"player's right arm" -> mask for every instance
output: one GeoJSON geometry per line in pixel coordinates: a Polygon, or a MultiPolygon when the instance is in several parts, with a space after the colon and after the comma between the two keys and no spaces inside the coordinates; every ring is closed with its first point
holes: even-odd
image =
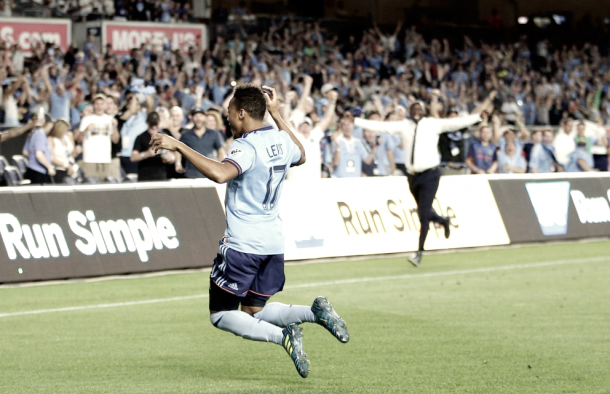
{"type": "Polygon", "coordinates": [[[151,141],[152,148],[156,153],[162,149],[166,149],[179,152],[184,157],[193,164],[196,169],[209,179],[217,183],[225,183],[238,176],[239,172],[236,166],[228,162],[220,162],[206,157],[192,149],[183,143],[166,134],[157,133],[151,141]]]}

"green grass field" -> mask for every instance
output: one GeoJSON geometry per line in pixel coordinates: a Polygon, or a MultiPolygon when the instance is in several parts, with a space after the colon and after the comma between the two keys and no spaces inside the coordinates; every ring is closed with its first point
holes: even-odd
{"type": "Polygon", "coordinates": [[[326,295],[349,325],[351,341],[342,345],[318,325],[303,324],[305,349],[312,363],[309,378],[301,379],[283,348],[274,344],[250,342],[212,327],[207,316],[207,287],[209,272],[193,272],[150,277],[0,289],[0,393],[504,393],[610,393],[610,241],[601,241],[428,255],[420,268],[414,268],[401,257],[286,266],[287,287],[272,300],[285,303],[308,304],[318,295],[326,295]]]}

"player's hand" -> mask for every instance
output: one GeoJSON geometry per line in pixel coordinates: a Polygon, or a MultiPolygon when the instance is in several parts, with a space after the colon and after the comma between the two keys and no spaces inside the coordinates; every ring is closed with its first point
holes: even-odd
{"type": "Polygon", "coordinates": [[[270,114],[274,115],[278,113],[279,109],[280,101],[278,96],[274,88],[267,86],[262,86],[267,103],[267,108],[270,114]]]}
{"type": "Polygon", "coordinates": [[[151,148],[156,154],[160,153],[160,149],[165,149],[173,151],[177,151],[178,141],[172,137],[168,135],[160,133],[157,133],[150,141],[151,148]]]}

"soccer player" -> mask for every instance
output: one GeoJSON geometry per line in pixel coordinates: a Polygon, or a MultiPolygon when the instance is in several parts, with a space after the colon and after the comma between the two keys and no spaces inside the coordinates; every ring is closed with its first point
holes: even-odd
{"type": "Polygon", "coordinates": [[[170,136],[158,133],[151,142],[154,150],[165,149],[179,152],[205,176],[218,183],[228,182],[225,201],[227,227],[211,272],[209,297],[210,319],[215,327],[251,340],[273,342],[283,346],[291,357],[301,377],[308,377],[309,362],[302,348],[302,332],[298,324],[305,322],[315,322],[326,328],[343,344],[350,339],[345,321],[340,318],[326,298],[317,297],[311,307],[267,302],[272,295],[284,288],[284,239],[278,204],[287,170],[291,166],[298,166],[305,162],[304,148],[279,115],[279,101],[274,88],[245,84],[235,88],[234,95],[229,104],[229,121],[235,139],[222,163],[205,157],[170,136]],[[267,109],[280,130],[262,126],[267,109]]]}

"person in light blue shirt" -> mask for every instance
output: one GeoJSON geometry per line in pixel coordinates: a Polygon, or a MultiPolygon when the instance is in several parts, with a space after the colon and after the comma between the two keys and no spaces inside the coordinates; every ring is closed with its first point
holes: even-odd
{"type": "Polygon", "coordinates": [[[227,227],[210,275],[209,309],[211,323],[218,328],[250,340],[271,342],[284,346],[301,377],[308,377],[310,363],[303,350],[300,324],[306,322],[318,323],[327,329],[343,344],[349,340],[347,326],[324,297],[315,298],[312,307],[265,302],[275,293],[282,290],[284,283],[284,243],[281,218],[279,214],[279,201],[288,168],[305,163],[305,150],[279,115],[279,102],[275,89],[264,86],[265,92],[258,86],[247,84],[236,87],[229,105],[229,122],[235,139],[222,163],[205,157],[170,136],[159,133],[150,142],[156,152],[165,149],[179,152],[210,180],[220,183],[227,182],[225,201],[227,227]],[[264,126],[263,122],[267,109],[280,130],[264,126]]]}
{"type": "MultiPolygon", "coordinates": [[[[146,121],[147,116],[147,112],[143,112],[137,95],[129,91],[126,96],[127,105],[124,111],[119,115],[120,119],[124,121],[120,131],[121,139],[121,166],[126,173],[137,173],[138,169],[137,163],[131,162],[130,158],[132,154],[134,144],[137,137],[148,130],[148,125],[146,121]]],[[[147,106],[147,111],[154,107],[152,103],[152,99],[150,95],[146,96],[147,106]]]]}
{"type": "Polygon", "coordinates": [[[530,163],[529,161],[530,172],[535,173],[548,173],[562,170],[562,167],[558,163],[555,157],[555,150],[553,143],[554,136],[553,131],[549,129],[550,130],[544,130],[543,135],[543,140],[539,143],[533,146],[530,156],[530,163]]]}
{"type": "Polygon", "coordinates": [[[498,157],[498,173],[525,173],[527,169],[527,165],[525,160],[521,154],[521,152],[517,153],[517,149],[514,142],[508,141],[505,145],[505,152],[501,152],[498,157]]]}
{"type": "Polygon", "coordinates": [[[351,114],[346,113],[340,121],[339,126],[340,136],[336,138],[333,147],[333,161],[332,163],[334,176],[339,178],[352,177],[362,177],[362,166],[363,162],[370,166],[378,150],[377,145],[369,152],[364,145],[363,141],[353,136],[354,123],[351,114]]]}
{"type": "Polygon", "coordinates": [[[51,106],[50,113],[53,120],[64,119],[69,119],[71,111],[70,104],[71,104],[72,94],[70,90],[66,90],[64,86],[60,84],[55,87],[52,91],[50,96],[51,106]]]}
{"type": "Polygon", "coordinates": [[[564,171],[569,172],[589,172],[594,171],[594,164],[593,160],[592,155],[588,154],[585,150],[577,149],[569,155],[569,160],[564,171]]]}

